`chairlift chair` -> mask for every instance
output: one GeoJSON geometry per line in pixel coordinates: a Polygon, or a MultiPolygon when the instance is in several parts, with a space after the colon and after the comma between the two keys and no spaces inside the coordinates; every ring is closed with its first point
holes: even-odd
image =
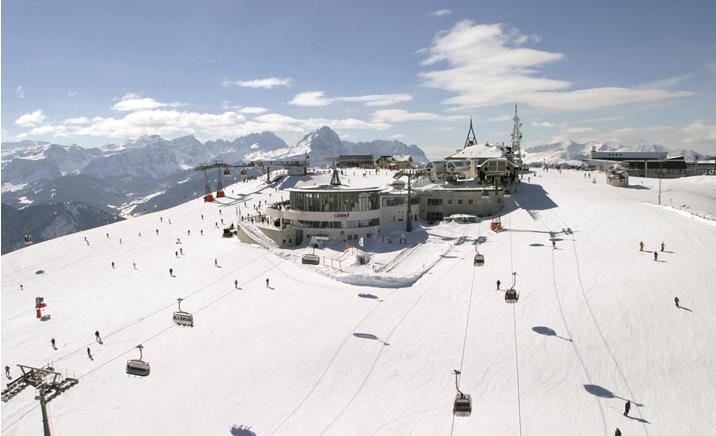
{"type": "Polygon", "coordinates": [[[33,243],[32,235],[28,234],[24,235],[24,245],[27,246],[32,245],[33,243]]]}
{"type": "Polygon", "coordinates": [[[182,311],[180,305],[182,300],[183,299],[179,298],[177,299],[179,307],[177,311],[173,313],[173,320],[177,325],[182,326],[187,326],[192,327],[194,326],[193,319],[193,315],[188,312],[182,311]]]}
{"type": "Polygon", "coordinates": [[[127,361],[126,369],[126,373],[130,375],[134,375],[142,377],[148,376],[150,373],[150,367],[149,363],[142,360],[142,351],[143,347],[140,343],[136,348],[138,348],[140,352],[140,359],[132,359],[127,361]]]}
{"type": "Polygon", "coordinates": [[[320,263],[320,258],[318,255],[312,254],[307,254],[309,253],[302,255],[302,264],[317,265],[321,264],[320,263]]]}
{"type": "Polygon", "coordinates": [[[225,176],[229,176],[231,174],[229,169],[227,168],[226,170],[225,168],[223,173],[225,176]]]}

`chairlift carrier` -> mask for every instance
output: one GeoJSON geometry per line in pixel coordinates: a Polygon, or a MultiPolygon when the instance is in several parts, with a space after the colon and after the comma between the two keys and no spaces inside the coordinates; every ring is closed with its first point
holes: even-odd
{"type": "Polygon", "coordinates": [[[506,290],[505,295],[505,302],[508,303],[513,304],[518,302],[519,298],[519,294],[515,288],[516,281],[516,277],[517,273],[513,271],[513,281],[512,286],[508,289],[506,290]]]}
{"type": "Polygon", "coordinates": [[[453,370],[456,378],[456,387],[457,393],[455,399],[453,408],[453,412],[455,416],[465,417],[470,416],[472,409],[472,405],[471,396],[462,392],[459,388],[459,376],[461,375],[461,371],[457,370],[453,370]]]}
{"type": "Polygon", "coordinates": [[[143,345],[139,344],[136,348],[138,348],[140,352],[140,359],[132,359],[127,361],[126,369],[126,373],[130,375],[134,375],[142,377],[148,376],[150,373],[150,367],[149,363],[142,360],[142,353],[143,345]]]}
{"type": "Polygon", "coordinates": [[[191,313],[187,312],[181,310],[181,304],[182,298],[177,298],[178,306],[178,311],[173,313],[173,320],[177,325],[181,326],[185,326],[194,327],[193,319],[193,315],[191,313]]]}

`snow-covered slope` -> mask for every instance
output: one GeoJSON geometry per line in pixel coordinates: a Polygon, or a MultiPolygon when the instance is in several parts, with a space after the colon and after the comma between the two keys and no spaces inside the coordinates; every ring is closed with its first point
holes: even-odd
{"type": "MultiPolygon", "coordinates": [[[[432,269],[408,288],[353,287],[321,275],[277,252],[221,238],[221,220],[228,224],[236,208],[193,200],[175,208],[42,243],[2,256],[2,362],[17,377],[16,364],[47,365],[79,378],[80,383],[49,403],[51,425],[57,434],[86,435],[168,434],[299,435],[611,435],[618,426],[625,435],[712,434],[716,424],[716,319],[715,268],[716,225],[654,205],[654,189],[624,189],[589,183],[579,172],[540,173],[513,195],[502,219],[507,232],[488,232],[488,222],[464,226],[442,225],[427,229],[430,238],[450,240],[457,229],[470,238],[442,256],[432,269]],[[452,417],[455,390],[452,369],[462,369],[461,388],[472,395],[473,413],[468,418],[452,417]],[[145,379],[126,376],[125,360],[139,357],[135,346],[141,343],[153,372],[145,379]],[[195,313],[195,328],[178,328],[170,321],[177,297],[185,297],[182,308],[195,313]],[[512,271],[516,271],[520,303],[505,305],[503,292],[494,289],[496,279],[509,286],[512,271]],[[473,268],[473,240],[483,237],[484,268],[473,268]],[[34,318],[34,297],[45,296],[49,321],[34,318]],[[639,252],[640,239],[652,251],[664,240],[666,249],[655,263],[650,252],[639,252]],[[621,415],[627,398],[633,403],[629,418],[621,415]],[[94,343],[93,331],[102,333],[104,345],[94,343]],[[673,297],[679,295],[683,309],[675,308],[673,297]],[[51,349],[50,338],[56,338],[59,350],[51,349]],[[550,237],[557,239],[557,250],[550,247],[550,237]]],[[[2,406],[2,430],[5,435],[41,435],[41,413],[30,387],[2,406]]],[[[232,196],[245,195],[241,213],[277,192],[255,180],[227,187],[232,196]]],[[[715,187],[708,183],[692,183],[711,196],[715,187]]]]}

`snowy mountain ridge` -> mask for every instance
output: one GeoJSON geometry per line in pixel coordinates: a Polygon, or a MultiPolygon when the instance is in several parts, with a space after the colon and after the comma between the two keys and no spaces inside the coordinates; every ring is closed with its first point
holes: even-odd
{"type": "Polygon", "coordinates": [[[584,143],[580,143],[570,140],[566,140],[553,143],[535,145],[522,149],[526,156],[524,160],[527,164],[544,162],[549,163],[562,163],[579,164],[585,159],[589,159],[591,150],[595,148],[599,151],[644,151],[667,152],[669,157],[679,156],[683,156],[686,161],[693,161],[701,158],[705,156],[691,149],[670,149],[660,145],[652,144],[627,145],[614,142],[606,142],[592,141],[584,143]]]}

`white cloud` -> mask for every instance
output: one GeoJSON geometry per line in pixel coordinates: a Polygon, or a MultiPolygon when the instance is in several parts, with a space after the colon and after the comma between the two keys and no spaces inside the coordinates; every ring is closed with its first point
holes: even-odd
{"type": "Polygon", "coordinates": [[[262,107],[256,107],[248,106],[240,109],[239,112],[243,114],[261,114],[267,112],[267,109],[262,107]]]}
{"type": "Polygon", "coordinates": [[[542,121],[540,122],[532,122],[531,125],[533,127],[546,127],[548,128],[555,127],[555,124],[546,121],[542,121]]]}
{"type": "Polygon", "coordinates": [[[688,80],[695,76],[694,74],[683,74],[662,79],[656,80],[638,85],[636,88],[669,88],[688,80]]]}
{"type": "Polygon", "coordinates": [[[24,89],[21,85],[18,85],[16,88],[15,93],[17,97],[22,99],[26,97],[26,93],[24,89]]]}
{"type": "Polygon", "coordinates": [[[390,139],[394,139],[397,140],[405,138],[405,135],[403,134],[395,134],[390,136],[390,139]]]}
{"type": "Polygon", "coordinates": [[[75,125],[81,125],[88,124],[90,123],[90,119],[86,117],[82,116],[83,117],[78,117],[65,119],[64,123],[66,124],[75,125]]]}
{"type": "Polygon", "coordinates": [[[331,97],[326,97],[324,91],[309,91],[296,94],[289,104],[307,107],[320,107],[329,105],[338,102],[350,102],[363,103],[367,106],[387,106],[398,103],[412,100],[411,94],[374,94],[359,96],[331,97]]]}
{"type": "Polygon", "coordinates": [[[704,68],[708,71],[712,72],[716,72],[716,62],[714,63],[708,63],[704,65],[704,68]]]}
{"type": "Polygon", "coordinates": [[[423,112],[411,112],[401,109],[384,109],[382,110],[378,110],[373,113],[373,119],[377,121],[382,121],[390,123],[394,123],[410,121],[437,121],[460,120],[466,120],[466,116],[456,115],[444,115],[435,113],[423,112]]]}
{"type": "Polygon", "coordinates": [[[493,117],[482,120],[479,121],[483,122],[503,122],[512,121],[514,116],[515,115],[501,115],[493,117]]]}
{"type": "Polygon", "coordinates": [[[69,118],[61,122],[42,124],[45,118],[41,111],[23,115],[16,124],[31,129],[20,134],[28,136],[81,137],[85,136],[112,139],[124,139],[135,138],[142,135],[156,134],[170,137],[191,134],[204,138],[234,137],[264,131],[302,133],[326,125],[336,129],[357,129],[380,130],[390,128],[390,124],[380,120],[368,121],[352,118],[335,119],[325,118],[314,118],[302,119],[274,113],[259,115],[249,120],[237,110],[232,110],[221,113],[203,113],[170,109],[133,110],[119,117],[69,118]]]}
{"type": "Polygon", "coordinates": [[[519,47],[523,43],[540,38],[535,36],[526,37],[514,29],[507,29],[500,24],[475,24],[468,20],[462,20],[448,31],[436,34],[423,62],[423,66],[448,65],[443,68],[419,73],[426,86],[450,91],[456,95],[444,101],[453,110],[471,109],[497,105],[509,102],[516,102],[559,111],[589,110],[630,103],[649,103],[692,95],[688,92],[653,88],[605,87],[573,90],[571,81],[552,79],[540,74],[540,67],[564,59],[564,54],[519,47]]]}
{"type": "Polygon", "coordinates": [[[134,93],[127,93],[111,108],[117,111],[127,112],[156,109],[168,107],[178,107],[183,105],[180,103],[162,103],[152,98],[142,97],[134,93]]]}
{"type": "Polygon", "coordinates": [[[282,86],[289,86],[291,82],[290,78],[269,77],[269,78],[256,79],[250,80],[230,80],[226,79],[222,82],[222,86],[227,87],[235,86],[251,88],[258,88],[271,89],[275,87],[282,86]]]}
{"type": "Polygon", "coordinates": [[[37,125],[41,123],[45,120],[45,116],[42,111],[38,109],[34,112],[26,113],[22,115],[15,120],[15,124],[22,127],[31,127],[37,125]]]}
{"type": "Polygon", "coordinates": [[[69,93],[68,91],[68,96],[73,97],[78,95],[78,92],[74,91],[70,91],[69,93]]]}
{"type": "Polygon", "coordinates": [[[251,115],[256,114],[261,114],[269,111],[265,108],[256,106],[248,106],[244,107],[236,105],[232,105],[227,101],[222,102],[222,108],[226,111],[232,110],[243,114],[247,114],[251,115]]]}
{"type": "Polygon", "coordinates": [[[708,124],[703,120],[694,120],[685,127],[680,130],[683,135],[683,142],[690,145],[701,145],[700,149],[706,150],[708,148],[711,153],[716,153],[716,124],[708,124]]]}
{"type": "Polygon", "coordinates": [[[438,17],[447,16],[453,14],[453,11],[449,9],[439,9],[441,10],[436,10],[429,13],[430,16],[434,17],[438,17]]]}

